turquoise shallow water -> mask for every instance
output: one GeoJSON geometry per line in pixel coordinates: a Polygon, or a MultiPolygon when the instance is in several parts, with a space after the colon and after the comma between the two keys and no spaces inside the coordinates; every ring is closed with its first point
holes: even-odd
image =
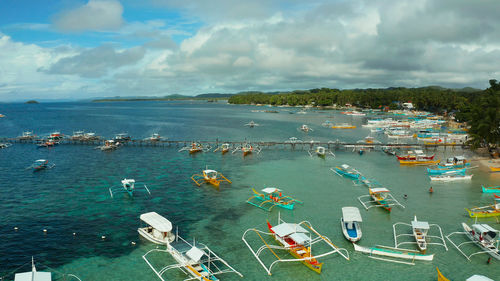
{"type": "MultiPolygon", "coordinates": [[[[469,262],[449,244],[447,253],[441,246],[430,245],[429,252],[436,254],[433,262],[421,262],[414,266],[386,263],[370,259],[366,255],[354,252],[352,247],[342,236],[339,221],[343,205],[359,207],[363,218],[361,245],[393,245],[392,224],[396,222],[408,222],[416,215],[423,220],[439,224],[445,234],[460,230],[460,222],[473,223],[466,215],[464,208],[492,203],[492,196],[480,193],[480,185],[500,185],[500,175],[475,168],[472,182],[433,185],[435,191],[432,195],[427,192],[430,185],[424,167],[400,167],[395,158],[379,152],[369,152],[362,156],[348,151],[335,151],[337,157],[324,160],[309,156],[300,146],[295,150],[263,150],[261,154],[244,158],[239,154],[204,153],[193,156],[177,152],[178,147],[125,147],[110,153],[104,153],[89,146],[61,145],[52,149],[38,149],[28,144],[14,144],[11,148],[0,150],[0,203],[3,212],[0,222],[0,277],[28,261],[32,255],[43,264],[61,272],[71,272],[86,280],[158,280],[141,256],[155,246],[138,238],[137,230],[140,213],[155,211],[170,219],[183,237],[203,242],[243,274],[246,280],[436,280],[435,266],[452,280],[464,280],[472,274],[483,274],[495,279],[500,276],[498,260],[486,265],[487,256],[479,256],[469,262]],[[265,221],[277,222],[278,209],[268,213],[245,203],[253,187],[260,189],[265,186],[277,186],[304,202],[293,211],[281,211],[282,218],[289,222],[310,221],[315,228],[339,246],[348,249],[351,258],[349,262],[336,255],[320,260],[324,262],[323,273],[318,275],[299,263],[279,265],[273,269],[273,276],[268,277],[240,239],[247,228],[266,229],[265,221]],[[406,208],[395,208],[390,214],[380,209],[364,210],[356,198],[367,193],[366,189],[332,173],[329,168],[343,163],[354,166],[365,175],[385,185],[406,208]],[[147,183],[152,192],[151,198],[142,193],[133,198],[125,196],[109,197],[108,187],[118,183],[124,176],[147,183]],[[207,166],[222,172],[233,181],[233,185],[222,185],[219,191],[209,186],[195,187],[189,177],[207,166]],[[25,169],[34,159],[46,158],[57,165],[51,170],[34,173],[25,169]]],[[[156,131],[169,139],[206,140],[285,140],[293,136],[302,139],[356,141],[368,135],[368,129],[346,130],[342,131],[323,128],[319,125],[333,115],[333,122],[352,122],[360,127],[365,118],[343,116],[337,113],[310,111],[304,115],[300,114],[251,112],[262,107],[209,104],[197,102],[135,103],[73,103],[26,105],[0,105],[0,112],[8,117],[0,120],[0,136],[16,136],[25,130],[33,130],[40,135],[59,130],[67,134],[82,129],[110,137],[123,131],[141,139],[156,131]],[[296,129],[303,124],[307,124],[315,130],[307,135],[296,129]],[[251,120],[263,125],[252,129],[242,126],[251,120]]],[[[436,150],[438,158],[469,151],[436,150]]],[[[167,275],[167,280],[184,280],[183,273],[173,272],[167,275]]],[[[242,280],[235,275],[225,275],[221,280],[242,280]]],[[[496,219],[482,219],[498,229],[496,219]]],[[[166,264],[173,260],[165,255],[166,264]]]]}

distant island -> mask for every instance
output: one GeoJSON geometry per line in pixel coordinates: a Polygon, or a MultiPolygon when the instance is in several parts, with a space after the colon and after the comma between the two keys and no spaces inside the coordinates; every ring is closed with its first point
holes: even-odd
{"type": "Polygon", "coordinates": [[[214,102],[218,100],[226,100],[234,94],[232,94],[207,93],[209,94],[202,94],[194,96],[176,95],[178,94],[169,95],[161,97],[119,97],[101,98],[92,100],[92,102],[113,102],[136,101],[161,101],[184,100],[206,100],[210,102],[214,102]]]}
{"type": "Polygon", "coordinates": [[[39,102],[35,100],[29,100],[24,103],[28,104],[38,104],[39,102]]]}

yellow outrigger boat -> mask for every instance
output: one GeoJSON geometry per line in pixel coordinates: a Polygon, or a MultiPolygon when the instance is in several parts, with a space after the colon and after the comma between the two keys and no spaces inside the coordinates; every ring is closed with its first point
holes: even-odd
{"type": "Polygon", "coordinates": [[[491,172],[500,172],[500,167],[497,167],[489,166],[491,172]]]}
{"type": "Polygon", "coordinates": [[[402,160],[404,159],[399,160],[400,165],[434,165],[440,163],[440,160],[436,160],[428,159],[421,157],[417,156],[416,159],[402,160]]]}
{"type": "Polygon", "coordinates": [[[349,124],[345,123],[341,123],[343,124],[336,124],[331,126],[332,129],[354,129],[357,127],[354,125],[349,124]]]}
{"type": "Polygon", "coordinates": [[[220,183],[224,181],[229,183],[229,184],[233,183],[222,174],[214,170],[206,169],[202,171],[202,175],[198,174],[195,174],[190,178],[199,186],[201,186],[203,180],[204,182],[212,185],[218,188],[220,185],[220,183]]]}
{"type": "Polygon", "coordinates": [[[469,209],[465,208],[471,218],[475,218],[492,217],[500,216],[500,198],[495,198],[495,204],[481,207],[477,207],[469,209]]]}

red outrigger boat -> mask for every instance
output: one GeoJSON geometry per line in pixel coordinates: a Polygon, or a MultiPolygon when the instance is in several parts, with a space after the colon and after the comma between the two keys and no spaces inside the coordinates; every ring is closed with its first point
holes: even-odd
{"type": "Polygon", "coordinates": [[[435,154],[428,156],[430,155],[425,155],[422,150],[416,150],[414,153],[410,151],[407,155],[401,155],[403,156],[396,155],[397,159],[400,160],[416,160],[418,156],[418,158],[424,160],[433,160],[435,156],[435,154]]]}

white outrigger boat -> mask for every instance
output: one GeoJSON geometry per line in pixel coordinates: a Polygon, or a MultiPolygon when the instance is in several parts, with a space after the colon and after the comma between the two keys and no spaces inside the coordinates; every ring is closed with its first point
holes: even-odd
{"type": "Polygon", "coordinates": [[[146,141],[156,142],[161,140],[162,137],[157,133],[153,133],[150,137],[143,139],[146,141]]]}
{"type": "Polygon", "coordinates": [[[21,136],[18,137],[19,140],[32,140],[36,138],[36,135],[33,134],[33,131],[27,131],[23,132],[21,136]]]}
{"type": "Polygon", "coordinates": [[[385,261],[413,265],[415,260],[426,261],[433,261],[434,254],[429,255],[425,254],[422,254],[417,251],[396,248],[379,245],[372,247],[364,247],[357,244],[353,243],[355,251],[357,251],[365,253],[370,254],[369,258],[385,261]],[[374,255],[391,257],[396,259],[382,258],[374,256],[374,255]],[[402,261],[397,259],[409,260],[413,260],[410,262],[402,261]]]}
{"type": "Polygon", "coordinates": [[[247,126],[251,128],[259,126],[261,126],[253,121],[250,121],[250,122],[244,125],[245,126],[247,126]]]}
{"type": "Polygon", "coordinates": [[[253,146],[252,144],[248,143],[244,143],[244,144],[235,148],[232,152],[232,154],[233,154],[238,151],[242,151],[244,157],[248,155],[249,154],[253,154],[251,153],[255,152],[258,154],[260,153],[262,149],[261,148],[257,146],[253,146]]]}
{"type": "Polygon", "coordinates": [[[230,144],[228,143],[224,143],[218,147],[214,150],[214,152],[221,151],[221,155],[222,153],[223,155],[228,152],[230,151],[230,144]]]}
{"type": "Polygon", "coordinates": [[[402,204],[393,197],[388,189],[383,187],[378,187],[374,188],[369,188],[369,195],[364,195],[357,198],[365,208],[367,210],[373,207],[381,207],[385,209],[390,212],[393,206],[397,206],[405,208],[402,204]],[[364,198],[370,198],[373,200],[367,200],[364,198]]]}
{"type": "Polygon", "coordinates": [[[307,133],[308,132],[313,131],[313,129],[308,126],[309,125],[304,124],[299,128],[298,128],[299,130],[307,133]]]}
{"type": "Polygon", "coordinates": [[[189,243],[177,234],[171,233],[172,229],[172,224],[165,218],[154,212],[141,214],[141,220],[147,222],[152,229],[150,233],[148,229],[138,228],[140,235],[155,243],[166,245],[166,249],[155,248],[143,255],[143,258],[160,280],[165,281],[163,276],[169,269],[179,269],[190,277],[184,280],[218,281],[218,275],[225,273],[234,273],[243,278],[243,275],[232,267],[224,260],[217,255],[205,245],[201,243],[189,243]],[[158,256],[167,252],[176,260],[177,264],[162,266],[159,270],[152,264],[157,264],[158,256]],[[150,256],[156,254],[154,262],[147,258],[150,256]],[[155,230],[157,234],[155,238],[155,230]]]}
{"type": "Polygon", "coordinates": [[[315,154],[319,157],[321,158],[325,158],[327,155],[331,155],[331,156],[335,157],[335,154],[331,151],[322,146],[318,146],[314,148],[316,149],[310,150],[308,152],[311,157],[315,154]]]}
{"type": "MultiPolygon", "coordinates": [[[[33,257],[32,256],[31,266],[32,270],[28,272],[18,273],[16,273],[14,277],[14,281],[52,281],[52,273],[50,272],[45,272],[37,271],[34,261],[33,257]]],[[[65,279],[63,280],[73,280],[73,279],[81,281],[81,279],[75,275],[71,274],[64,274],[63,278],[65,279]]]]}
{"type": "Polygon", "coordinates": [[[447,251],[448,249],[441,229],[439,225],[435,224],[430,224],[427,222],[422,221],[418,221],[416,216],[414,216],[414,220],[409,224],[400,222],[393,224],[393,231],[395,244],[394,247],[397,248],[404,244],[416,244],[419,249],[421,253],[425,253],[428,245],[432,244],[439,245],[443,246],[447,251]],[[396,225],[404,225],[412,228],[412,234],[403,233],[401,234],[397,234],[396,225]],[[413,236],[415,241],[398,241],[398,237],[413,236]],[[439,232],[440,236],[434,235],[429,235],[430,228],[432,227],[436,228],[439,232]],[[440,240],[440,242],[430,242],[430,238],[435,238],[440,240]]]}
{"type": "Polygon", "coordinates": [[[462,222],[462,226],[464,230],[463,232],[452,232],[445,237],[454,245],[456,249],[466,257],[469,261],[472,256],[486,253],[498,260],[500,260],[500,251],[499,247],[500,241],[499,237],[500,235],[500,231],[493,228],[487,224],[473,224],[471,228],[466,224],[462,222]],[[464,245],[474,243],[483,250],[468,255],[461,249],[464,245]],[[463,242],[457,245],[451,238],[454,235],[465,235],[471,240],[469,241],[463,242]]]}
{"type": "Polygon", "coordinates": [[[440,175],[430,176],[429,177],[431,181],[442,181],[446,182],[451,181],[470,180],[471,180],[473,175],[465,175],[457,174],[456,172],[452,171],[448,173],[450,174],[445,173],[440,175]]]}
{"type": "Polygon", "coordinates": [[[362,218],[358,208],[354,207],[342,207],[342,213],[343,215],[341,219],[341,224],[343,233],[346,239],[354,243],[360,240],[362,236],[362,232],[361,230],[360,223],[362,222],[362,218]]]}
{"type": "MultiPolygon", "coordinates": [[[[133,179],[128,179],[124,178],[126,179],[121,180],[121,186],[113,186],[109,188],[109,191],[112,198],[113,198],[115,193],[128,193],[132,198],[134,191],[139,190],[140,190],[135,187],[136,181],[133,179]]],[[[143,186],[138,188],[142,188],[150,195],[151,195],[150,191],[147,186],[144,183],[143,186]]]]}
{"type": "Polygon", "coordinates": [[[95,149],[100,149],[102,151],[109,151],[117,149],[119,147],[120,143],[114,140],[106,140],[104,144],[104,145],[99,146],[95,149]]]}
{"type": "Polygon", "coordinates": [[[0,143],[0,149],[7,148],[13,145],[10,143],[0,143]]]}

